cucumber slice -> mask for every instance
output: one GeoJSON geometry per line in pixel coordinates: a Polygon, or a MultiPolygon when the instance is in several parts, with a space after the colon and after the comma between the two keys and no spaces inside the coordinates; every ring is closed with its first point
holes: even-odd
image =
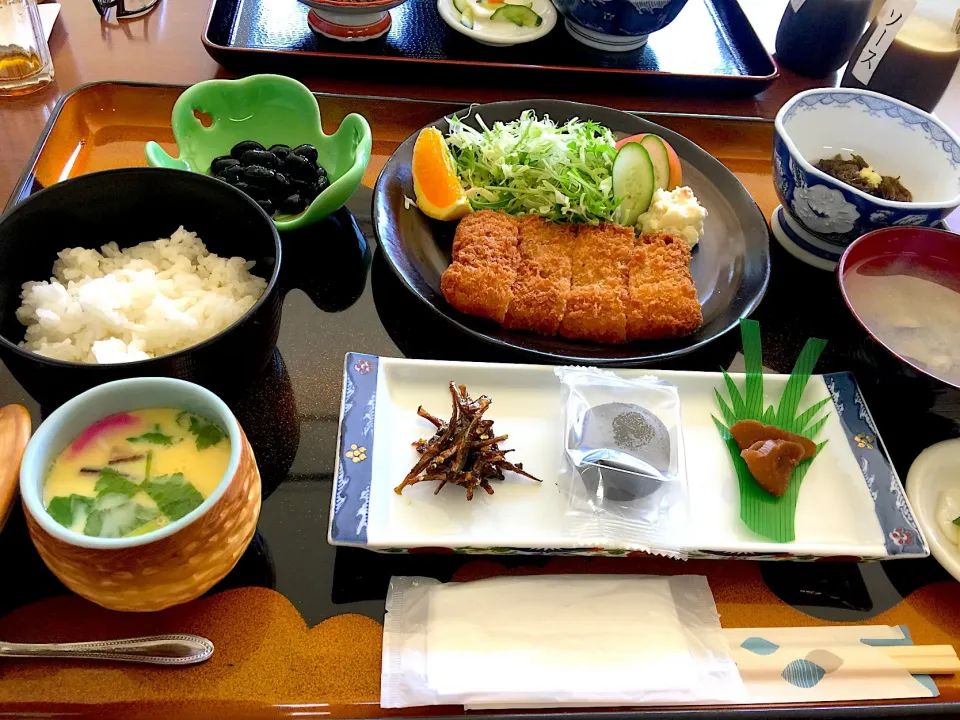
{"type": "Polygon", "coordinates": [[[509,5],[505,4],[495,11],[491,17],[492,20],[507,20],[518,26],[532,28],[540,26],[544,20],[530,8],[520,5],[509,5]]]}
{"type": "Polygon", "coordinates": [[[615,197],[621,200],[619,208],[619,223],[626,226],[635,226],[638,217],[649,209],[655,187],[655,177],[654,164],[646,148],[638,142],[629,142],[621,147],[616,156],[613,167],[613,189],[615,197]]]}
{"type": "Polygon", "coordinates": [[[670,163],[667,148],[664,141],[658,135],[648,134],[641,140],[641,144],[648,152],[653,163],[655,179],[655,189],[665,189],[668,187],[670,178],[670,163]]]}
{"type": "Polygon", "coordinates": [[[469,7],[465,5],[464,11],[462,13],[460,20],[461,25],[469,29],[474,29],[473,15],[469,7]]]}
{"type": "Polygon", "coordinates": [[[457,11],[462,14],[464,13],[466,5],[466,0],[452,0],[454,6],[457,11]]]}

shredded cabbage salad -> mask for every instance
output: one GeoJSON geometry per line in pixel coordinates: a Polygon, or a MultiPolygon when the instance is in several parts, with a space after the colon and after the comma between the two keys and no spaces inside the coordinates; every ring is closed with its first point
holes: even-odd
{"type": "Polygon", "coordinates": [[[618,204],[613,194],[612,168],[616,154],[614,136],[610,130],[595,122],[573,119],[559,126],[546,115],[539,120],[533,110],[526,110],[517,120],[506,123],[496,122],[490,128],[478,114],[475,120],[480,130],[467,126],[457,117],[450,118],[447,140],[467,196],[474,210],[489,209],[503,211],[511,215],[538,214],[548,220],[595,224],[602,221],[614,221],[618,204]]]}

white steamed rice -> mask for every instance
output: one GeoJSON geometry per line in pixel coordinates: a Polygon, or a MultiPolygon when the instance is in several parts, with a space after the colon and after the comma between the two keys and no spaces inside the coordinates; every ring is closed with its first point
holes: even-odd
{"type": "Polygon", "coordinates": [[[22,348],[51,358],[84,363],[111,363],[141,360],[168,354],[199,343],[231,325],[256,303],[266,288],[266,280],[249,273],[249,265],[242,257],[223,258],[209,252],[196,234],[180,228],[169,238],[141,244],[121,251],[112,241],[98,251],[76,247],[60,251],[50,281],[24,283],[17,317],[27,328],[22,348]]]}

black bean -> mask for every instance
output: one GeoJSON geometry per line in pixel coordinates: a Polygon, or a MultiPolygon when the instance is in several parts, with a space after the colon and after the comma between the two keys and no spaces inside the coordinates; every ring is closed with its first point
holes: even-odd
{"type": "Polygon", "coordinates": [[[318,163],[318,152],[315,146],[307,144],[302,144],[293,149],[293,153],[302,157],[308,160],[313,164],[318,163]]]}
{"type": "Polygon", "coordinates": [[[230,156],[239,160],[243,153],[249,150],[258,150],[263,151],[264,147],[255,141],[248,140],[237,143],[231,150],[230,156]]]}
{"type": "Polygon", "coordinates": [[[240,181],[240,176],[242,168],[238,161],[235,160],[236,164],[227,168],[219,173],[218,177],[231,184],[235,184],[240,181]]]}
{"type": "Polygon", "coordinates": [[[279,162],[275,154],[264,150],[247,150],[241,155],[240,162],[246,166],[256,165],[276,169],[279,167],[279,162]]]}
{"type": "Polygon", "coordinates": [[[275,182],[276,171],[272,169],[257,165],[250,165],[242,168],[241,172],[241,176],[245,182],[264,188],[272,187],[275,182]]]}
{"type": "Polygon", "coordinates": [[[297,214],[302,212],[306,205],[299,193],[293,193],[281,201],[278,206],[279,211],[286,214],[297,214]]]}
{"type": "Polygon", "coordinates": [[[222,173],[225,169],[239,164],[239,161],[229,156],[222,156],[215,158],[211,161],[210,172],[215,175],[222,173]]]}
{"type": "Polygon", "coordinates": [[[269,199],[258,199],[257,203],[268,215],[272,216],[275,211],[275,207],[273,201],[269,199]]]}
{"type": "Polygon", "coordinates": [[[281,165],[282,171],[287,175],[293,178],[311,181],[316,178],[316,168],[305,158],[296,154],[291,154],[286,157],[281,165]]]}
{"type": "Polygon", "coordinates": [[[318,194],[326,189],[330,184],[329,180],[325,175],[318,178],[317,182],[315,184],[318,194]]]}
{"type": "Polygon", "coordinates": [[[283,173],[277,172],[275,176],[275,188],[278,194],[285,197],[291,193],[292,187],[292,183],[283,173]]]}
{"type": "Polygon", "coordinates": [[[291,152],[291,148],[287,145],[281,144],[275,144],[268,148],[268,151],[278,155],[278,156],[282,155],[285,156],[291,152]]]}
{"type": "Polygon", "coordinates": [[[261,190],[245,182],[240,181],[232,185],[237,189],[252,197],[255,192],[259,192],[261,190]]]}
{"type": "Polygon", "coordinates": [[[327,177],[327,171],[323,167],[318,165],[317,167],[317,171],[318,177],[327,177]]]}

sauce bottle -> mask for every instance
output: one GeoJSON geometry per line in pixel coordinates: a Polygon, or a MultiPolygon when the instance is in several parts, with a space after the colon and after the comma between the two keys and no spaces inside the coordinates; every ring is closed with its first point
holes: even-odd
{"type": "Polygon", "coordinates": [[[887,0],[855,48],[841,82],[842,86],[867,89],[889,95],[927,111],[932,111],[944,94],[960,61],[960,3],[956,0],[887,0]]]}
{"type": "Polygon", "coordinates": [[[776,36],[776,57],[782,67],[810,77],[823,77],[837,70],[848,60],[868,20],[873,0],[791,0],[787,5],[776,36]]]}

